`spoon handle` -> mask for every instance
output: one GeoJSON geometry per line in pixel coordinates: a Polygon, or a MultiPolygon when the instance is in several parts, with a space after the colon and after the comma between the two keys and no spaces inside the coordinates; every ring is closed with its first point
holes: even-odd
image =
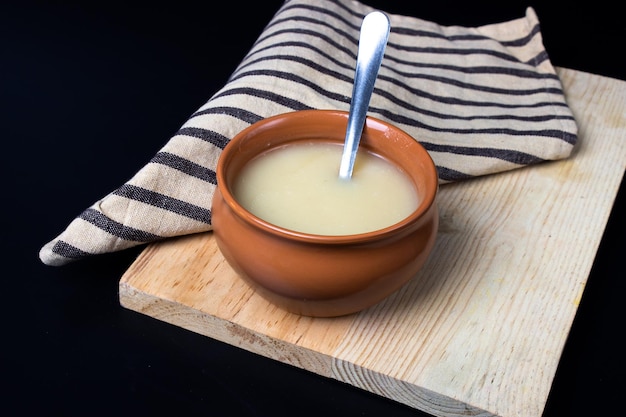
{"type": "Polygon", "coordinates": [[[359,40],[354,83],[343,152],[340,165],[339,174],[340,179],[347,179],[351,178],[357,151],[359,144],[376,78],[384,55],[390,29],[390,23],[388,17],[383,12],[375,11],[366,15],[362,22],[359,40]]]}

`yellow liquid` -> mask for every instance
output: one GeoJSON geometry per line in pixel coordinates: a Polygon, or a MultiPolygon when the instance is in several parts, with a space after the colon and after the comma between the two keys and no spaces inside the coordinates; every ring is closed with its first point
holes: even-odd
{"type": "Polygon", "coordinates": [[[407,175],[388,161],[361,148],[358,153],[352,177],[349,181],[339,179],[338,175],[342,149],[340,144],[325,144],[304,142],[274,149],[250,161],[239,175],[234,187],[234,196],[241,205],[253,214],[273,224],[292,230],[321,235],[343,235],[363,233],[384,228],[403,220],[417,208],[419,201],[416,190],[407,175]]]}

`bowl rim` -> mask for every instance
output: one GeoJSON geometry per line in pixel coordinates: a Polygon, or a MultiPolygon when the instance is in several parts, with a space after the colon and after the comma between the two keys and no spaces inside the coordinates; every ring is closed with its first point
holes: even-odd
{"type": "Polygon", "coordinates": [[[229,150],[238,146],[240,141],[244,139],[257,129],[269,128],[282,121],[296,117],[306,118],[315,115],[323,114],[327,117],[336,117],[345,118],[347,123],[348,112],[342,110],[306,109],[277,114],[260,120],[239,131],[224,147],[219,157],[216,171],[217,183],[215,192],[220,192],[225,202],[233,212],[237,214],[239,218],[249,224],[254,225],[265,232],[302,242],[322,244],[341,244],[370,242],[387,238],[391,235],[396,235],[404,229],[408,229],[431,209],[435,203],[439,188],[437,168],[431,156],[421,143],[402,129],[389,122],[368,115],[365,122],[368,127],[375,128],[377,124],[387,129],[391,129],[412,140],[420,148],[426,162],[425,168],[432,171],[430,177],[432,182],[427,186],[434,192],[426,194],[413,212],[400,221],[381,229],[355,234],[333,235],[326,235],[303,232],[279,226],[265,220],[253,214],[242,206],[227,187],[219,187],[226,182],[225,174],[226,166],[226,158],[222,155],[228,155],[229,150]]]}

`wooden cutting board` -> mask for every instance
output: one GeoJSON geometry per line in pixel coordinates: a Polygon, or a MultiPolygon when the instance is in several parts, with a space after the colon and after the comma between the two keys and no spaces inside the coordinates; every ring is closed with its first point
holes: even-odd
{"type": "Polygon", "coordinates": [[[539,417],[543,412],[555,372],[626,167],[626,82],[567,69],[559,68],[566,95],[581,129],[579,143],[572,158],[440,187],[439,201],[441,224],[437,242],[428,262],[417,278],[376,306],[355,315],[330,319],[309,318],[287,313],[269,304],[246,286],[223,259],[210,232],[172,239],[148,246],[120,279],[119,292],[121,306],[246,350],[338,380],[438,416],[485,415],[539,417]]]}

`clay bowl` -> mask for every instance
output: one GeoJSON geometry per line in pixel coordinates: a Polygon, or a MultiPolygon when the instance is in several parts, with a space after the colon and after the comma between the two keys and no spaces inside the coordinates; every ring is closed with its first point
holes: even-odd
{"type": "Polygon", "coordinates": [[[343,143],[348,116],[347,112],[330,110],[306,110],[282,114],[259,121],[237,134],[223,150],[217,165],[217,186],[212,203],[212,219],[214,236],[221,252],[234,271],[262,296],[279,307],[296,314],[319,317],[332,317],[354,313],[378,303],[412,279],[424,264],[433,247],[438,227],[438,212],[436,202],[438,179],[436,168],[429,154],[415,139],[391,124],[369,117],[364,128],[360,146],[391,161],[407,173],[422,199],[416,210],[403,220],[383,229],[359,234],[334,236],[309,234],[286,229],[263,220],[243,208],[233,196],[232,187],[234,179],[248,161],[271,148],[301,140],[324,141],[343,143]]]}

